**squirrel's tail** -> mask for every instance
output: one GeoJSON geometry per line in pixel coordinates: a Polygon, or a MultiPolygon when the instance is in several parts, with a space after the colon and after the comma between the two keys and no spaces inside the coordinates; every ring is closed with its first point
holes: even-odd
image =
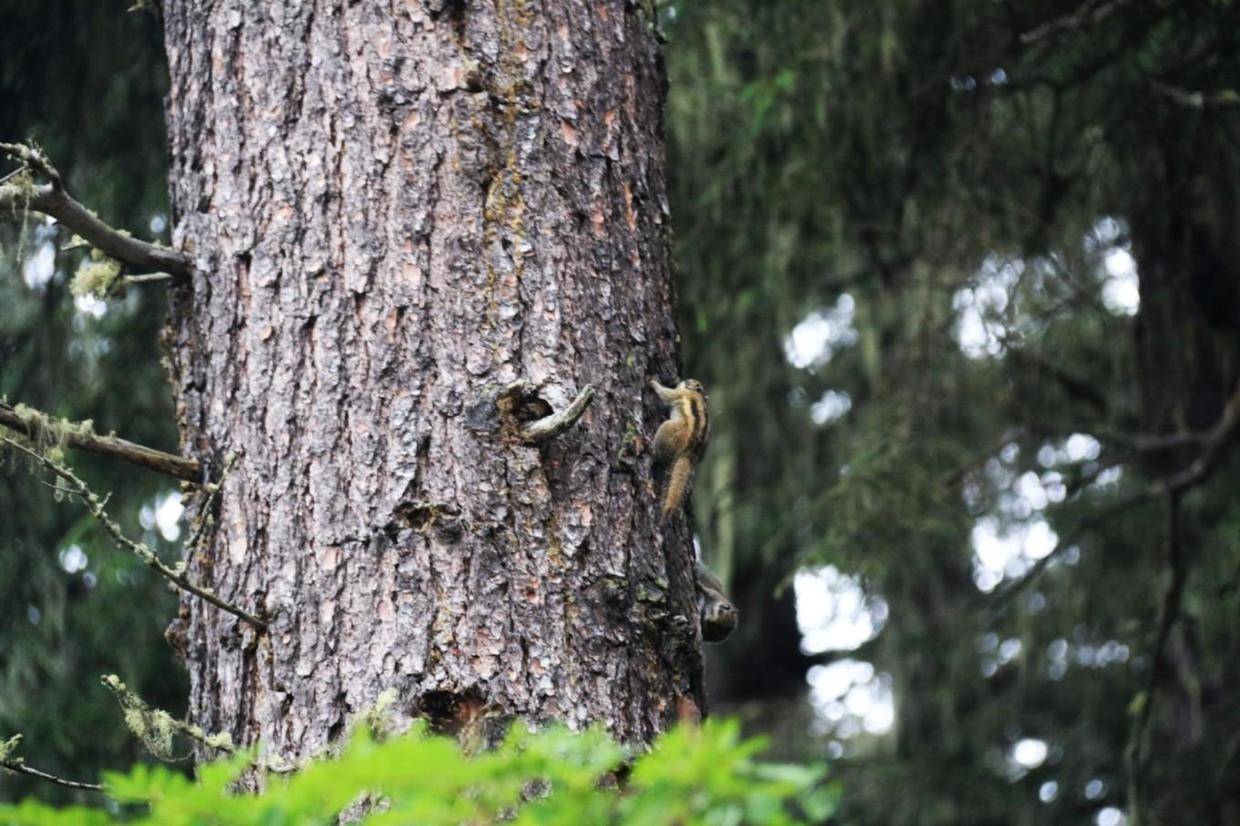
{"type": "Polygon", "coordinates": [[[681,504],[685,494],[693,469],[693,463],[687,456],[681,456],[675,459],[668,473],[661,511],[660,523],[664,524],[681,504]]]}

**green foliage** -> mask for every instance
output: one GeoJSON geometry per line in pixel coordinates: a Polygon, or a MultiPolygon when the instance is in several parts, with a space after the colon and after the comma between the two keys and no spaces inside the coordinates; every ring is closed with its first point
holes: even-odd
{"type": "Polygon", "coordinates": [[[832,813],[837,791],[824,783],[821,768],[756,762],[762,742],[741,740],[737,723],[709,721],[700,728],[683,727],[664,736],[651,751],[636,758],[625,781],[626,752],[598,728],[576,734],[558,726],[535,734],[516,726],[497,749],[470,757],[450,738],[428,735],[423,728],[380,742],[360,728],[338,755],[315,761],[292,776],[269,775],[261,794],[238,794],[236,787],[247,780],[252,754],[203,766],[196,781],[161,766],[138,765],[127,774],[106,775],[105,792],[133,816],[113,818],[91,809],[57,809],[30,801],[0,809],[0,822],[17,826],[41,824],[135,822],[163,826],[203,824],[253,824],[257,826],[336,823],[340,812],[367,813],[364,822],[374,824],[441,824],[506,822],[532,824],[790,824],[821,821],[832,813]]]}

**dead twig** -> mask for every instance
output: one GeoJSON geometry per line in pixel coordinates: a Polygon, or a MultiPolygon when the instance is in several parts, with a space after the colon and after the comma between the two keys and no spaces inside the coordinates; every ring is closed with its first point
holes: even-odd
{"type": "Polygon", "coordinates": [[[15,758],[10,756],[20,742],[22,736],[19,734],[0,744],[0,767],[11,772],[46,781],[67,788],[81,790],[102,791],[102,785],[71,780],[38,770],[26,765],[22,758],[15,758]]]}
{"type": "Polygon", "coordinates": [[[595,393],[593,386],[588,385],[581,390],[568,407],[525,425],[520,432],[520,437],[525,444],[534,445],[547,441],[567,431],[577,422],[591,403],[595,393]]]}

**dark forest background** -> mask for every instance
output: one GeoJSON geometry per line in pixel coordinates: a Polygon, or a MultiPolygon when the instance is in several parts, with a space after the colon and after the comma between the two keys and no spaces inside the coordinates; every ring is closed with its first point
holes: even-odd
{"type": "MultiPolygon", "coordinates": [[[[1240,464],[1235,455],[1240,336],[1240,10],[1231,0],[938,2],[907,0],[693,0],[659,5],[671,83],[667,120],[685,371],[709,388],[714,436],[695,488],[701,552],[727,581],[743,618],[737,635],[707,655],[713,708],[769,735],[780,758],[828,758],[845,791],[840,823],[858,824],[1003,824],[1240,823],[1240,464]]],[[[175,713],[183,710],[187,679],[161,636],[177,602],[157,578],[111,548],[88,518],[10,460],[0,475],[0,739],[20,730],[29,764],[79,778],[144,759],[98,675],[113,671],[145,697],[175,713]]],[[[159,19],[116,1],[0,2],[0,140],[37,139],[84,203],[145,238],[167,240],[162,96],[166,87],[159,19]]],[[[105,304],[67,291],[79,253],[54,253],[65,240],[41,223],[0,222],[0,395],[168,450],[177,444],[158,336],[166,312],[157,286],[105,304]]],[[[163,478],[75,453],[73,462],[131,528],[175,559],[178,491],[163,478]]],[[[0,799],[67,793],[3,774],[0,799]]]]}

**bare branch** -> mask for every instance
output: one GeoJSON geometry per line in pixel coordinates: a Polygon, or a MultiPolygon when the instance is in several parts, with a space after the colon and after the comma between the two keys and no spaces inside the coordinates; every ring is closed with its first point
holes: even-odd
{"type": "Polygon", "coordinates": [[[1190,90],[1152,80],[1151,85],[1154,90],[1181,105],[1191,108],[1200,109],[1240,105],[1240,93],[1233,89],[1223,89],[1213,92],[1206,92],[1190,90]]]}
{"type": "Polygon", "coordinates": [[[1167,649],[1171,633],[1180,616],[1183,592],[1188,576],[1188,566],[1182,550],[1179,527],[1180,492],[1174,492],[1169,495],[1168,510],[1168,551],[1171,574],[1161,607],[1157,634],[1152,652],[1152,666],[1149,679],[1139,711],[1134,719],[1126,752],[1126,760],[1130,783],[1129,804],[1134,813],[1141,809],[1146,764],[1148,757],[1148,733],[1157,692],[1169,669],[1167,649]]]}
{"type": "MultiPolygon", "coordinates": [[[[202,468],[197,460],[164,452],[112,436],[100,436],[82,428],[68,427],[60,435],[66,446],[108,457],[118,459],[196,484],[202,480],[202,468]]],[[[39,421],[50,420],[45,414],[35,414],[40,418],[36,422],[31,416],[4,402],[0,402],[0,424],[33,439],[37,439],[41,427],[39,421]]]]}
{"type": "Polygon", "coordinates": [[[0,763],[0,767],[12,772],[47,781],[66,788],[82,790],[102,791],[102,785],[70,780],[35,769],[26,765],[22,762],[5,761],[0,763]]]}
{"type": "Polygon", "coordinates": [[[102,791],[102,785],[70,780],[26,766],[22,758],[15,758],[10,756],[21,740],[21,735],[19,734],[0,744],[0,767],[11,772],[50,782],[63,787],[72,789],[96,791],[102,791]]]}
{"type": "Polygon", "coordinates": [[[1085,28],[1098,24],[1126,5],[1129,0],[1086,0],[1075,12],[1051,20],[1031,30],[1020,35],[1019,40],[1025,44],[1030,44],[1060,32],[1085,28]]]}
{"type": "Polygon", "coordinates": [[[532,422],[521,429],[520,437],[526,444],[535,445],[549,440],[567,431],[578,421],[593,399],[595,391],[593,386],[586,385],[567,408],[532,422]]]}
{"type": "Polygon", "coordinates": [[[141,270],[166,272],[178,277],[187,277],[193,269],[190,257],[169,248],[137,239],[109,226],[65,191],[60,176],[40,150],[20,144],[0,143],[0,153],[12,156],[49,182],[44,184],[37,184],[30,181],[11,181],[0,186],[0,209],[19,210],[31,209],[52,217],[109,256],[141,270]]]}
{"type": "Polygon", "coordinates": [[[130,275],[123,277],[122,284],[126,286],[144,283],[150,283],[168,281],[174,279],[170,273],[155,272],[150,273],[130,275]]]}
{"type": "Polygon", "coordinates": [[[0,209],[31,209],[49,215],[108,255],[138,269],[163,271],[185,278],[193,269],[188,257],[172,249],[140,240],[112,228],[65,192],[49,184],[32,185],[28,188],[11,183],[0,186],[0,209]]]}
{"type": "Polygon", "coordinates": [[[223,600],[211,591],[190,581],[181,568],[173,569],[164,564],[148,545],[130,539],[124,534],[119,525],[108,516],[99,497],[78,477],[68,468],[52,459],[35,451],[8,437],[0,436],[0,441],[28,456],[67,483],[118,546],[130,550],[144,563],[178,587],[247,622],[265,632],[267,624],[256,616],[223,600]]]}
{"type": "MultiPolygon", "coordinates": [[[[1181,448],[1204,445],[1210,436],[1209,432],[1192,431],[1168,434],[1127,433],[1093,426],[1087,427],[1066,426],[1061,428],[1038,427],[1033,432],[1034,436],[1042,438],[1062,438],[1064,433],[1079,433],[1087,431],[1101,440],[1121,446],[1124,450],[1104,460],[1098,462],[1090,472],[1068,484],[1066,493],[1070,496],[1095,480],[1102,472],[1130,461],[1145,453],[1156,453],[1181,448]]],[[[945,486],[952,486],[960,482],[1009,444],[1029,434],[1031,429],[1023,425],[1006,429],[1000,440],[995,444],[944,476],[941,483],[945,486]]]]}
{"type": "Polygon", "coordinates": [[[1122,513],[1150,502],[1162,496],[1177,498],[1189,489],[1206,481],[1213,472],[1240,425],[1240,384],[1237,384],[1218,421],[1211,430],[1194,438],[1202,445],[1200,455],[1184,469],[1151,485],[1144,490],[1125,498],[1098,512],[1081,520],[1073,530],[1059,540],[1049,553],[1037,561],[1024,576],[996,594],[993,603],[996,607],[1002,606],[1023,590],[1062,552],[1077,542],[1081,536],[1122,513]]]}
{"type": "Polygon", "coordinates": [[[1186,468],[1168,479],[1164,484],[1164,491],[1170,493],[1179,493],[1205,481],[1214,470],[1225,451],[1224,449],[1232,439],[1240,423],[1240,384],[1239,382],[1225,405],[1219,420],[1213,428],[1201,437],[1202,450],[1196,460],[1186,468]]]}

